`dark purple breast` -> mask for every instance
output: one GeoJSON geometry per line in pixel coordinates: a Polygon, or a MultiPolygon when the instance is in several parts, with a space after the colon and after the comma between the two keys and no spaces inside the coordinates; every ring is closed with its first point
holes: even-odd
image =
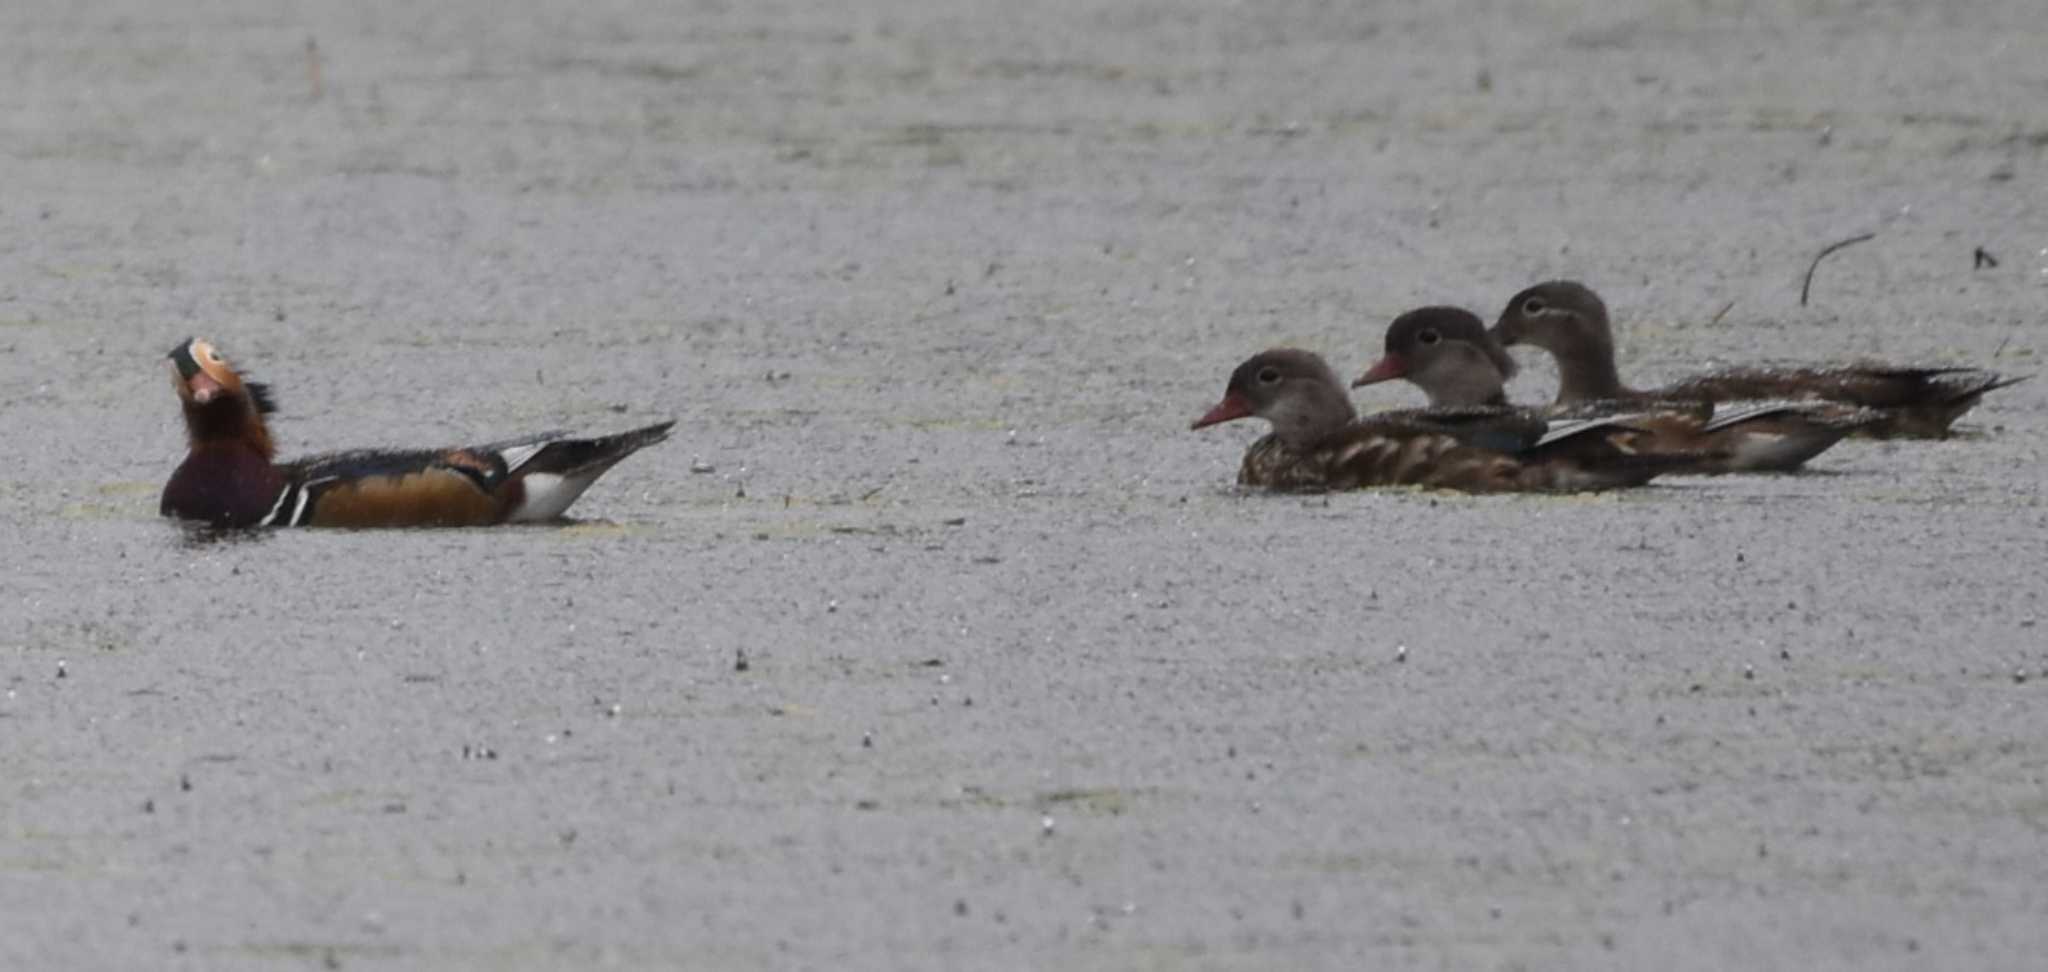
{"type": "Polygon", "coordinates": [[[159,511],[162,515],[205,522],[220,527],[243,527],[255,525],[270,513],[285,486],[285,478],[274,465],[253,450],[236,444],[195,448],[173,474],[163,493],[159,511]]]}

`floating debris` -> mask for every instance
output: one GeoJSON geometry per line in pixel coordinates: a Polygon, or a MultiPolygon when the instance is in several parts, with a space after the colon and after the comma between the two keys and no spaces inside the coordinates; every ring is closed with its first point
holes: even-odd
{"type": "MultiPolygon", "coordinates": [[[[309,36],[304,45],[306,71],[310,100],[320,101],[324,93],[323,69],[321,55],[316,38],[309,36]]],[[[277,319],[283,321],[281,310],[277,319]]]]}
{"type": "Polygon", "coordinates": [[[1835,242],[1822,249],[1813,259],[1807,270],[1801,287],[1799,305],[1803,307],[1807,306],[1814,274],[1822,260],[1834,253],[1847,247],[1874,239],[1877,233],[1866,233],[1835,242]]]}

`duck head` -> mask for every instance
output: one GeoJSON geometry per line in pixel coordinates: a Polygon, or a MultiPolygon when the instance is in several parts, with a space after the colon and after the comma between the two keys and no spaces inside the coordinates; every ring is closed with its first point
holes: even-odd
{"type": "Polygon", "coordinates": [[[1396,318],[1387,328],[1383,359],[1351,383],[1353,388],[1403,377],[1427,393],[1431,406],[1461,406],[1505,403],[1504,382],[1515,373],[1516,365],[1476,316],[1457,307],[1437,306],[1412,310],[1396,318]]]}
{"type": "Polygon", "coordinates": [[[1525,344],[1543,349],[1557,360],[1561,380],[1560,402],[1621,397],[1625,392],[1615,367],[1615,350],[1607,308],[1599,296],[1585,285],[1572,281],[1549,281],[1524,289],[1510,300],[1491,332],[1501,346],[1525,344]]]}
{"type": "Polygon", "coordinates": [[[1357,415],[1336,374],[1321,357],[1310,352],[1293,349],[1272,349],[1254,356],[1234,369],[1222,399],[1192,424],[1193,430],[1250,416],[1267,420],[1280,438],[1290,446],[1305,447],[1351,423],[1357,415]]]}
{"type": "Polygon", "coordinates": [[[181,402],[189,435],[195,446],[205,443],[240,440],[253,446],[267,458],[274,452],[263,417],[275,409],[267,385],[245,381],[209,341],[193,337],[179,344],[168,355],[173,386],[181,402]]]}
{"type": "Polygon", "coordinates": [[[1508,302],[1493,329],[1494,338],[1505,347],[1526,343],[1556,355],[1585,348],[1605,348],[1611,358],[1612,340],[1607,309],[1600,296],[1579,282],[1558,280],[1537,284],[1518,293],[1508,302]]]}

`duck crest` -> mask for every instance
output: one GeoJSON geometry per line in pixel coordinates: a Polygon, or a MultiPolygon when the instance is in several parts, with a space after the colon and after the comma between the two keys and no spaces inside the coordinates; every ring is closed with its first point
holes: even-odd
{"type": "Polygon", "coordinates": [[[259,382],[244,382],[251,401],[259,415],[269,415],[276,412],[274,393],[271,386],[267,383],[259,382]]]}

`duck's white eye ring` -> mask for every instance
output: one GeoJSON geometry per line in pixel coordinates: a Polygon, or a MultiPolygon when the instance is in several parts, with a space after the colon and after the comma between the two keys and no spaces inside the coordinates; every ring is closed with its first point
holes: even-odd
{"type": "Polygon", "coordinates": [[[1425,329],[1418,333],[1417,338],[1418,342],[1424,345],[1434,345],[1442,339],[1437,331],[1430,329],[1425,329]]]}
{"type": "Polygon", "coordinates": [[[1546,307],[1545,302],[1539,297],[1530,297],[1525,300],[1522,306],[1522,310],[1525,314],[1532,315],[1540,314],[1546,307]]]}
{"type": "Polygon", "coordinates": [[[1280,374],[1277,368],[1269,366],[1261,370],[1256,378],[1263,384],[1272,384],[1280,381],[1280,374]]]}

